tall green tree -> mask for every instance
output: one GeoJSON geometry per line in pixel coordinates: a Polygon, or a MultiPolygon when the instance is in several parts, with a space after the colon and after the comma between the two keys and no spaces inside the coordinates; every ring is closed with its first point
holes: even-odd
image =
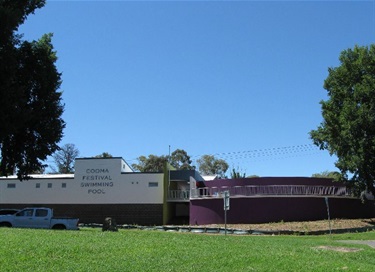
{"type": "Polygon", "coordinates": [[[199,169],[200,172],[205,175],[217,175],[221,178],[226,178],[225,174],[229,167],[228,163],[224,160],[215,158],[213,155],[204,155],[199,159],[197,161],[199,169]]]}
{"type": "Polygon", "coordinates": [[[375,189],[374,185],[375,177],[375,70],[375,44],[367,47],[356,46],[352,49],[343,50],[339,58],[341,64],[337,67],[327,69],[329,73],[324,83],[329,98],[325,101],[321,101],[323,121],[316,130],[311,130],[310,135],[314,143],[322,149],[328,150],[331,155],[336,155],[338,159],[335,164],[340,171],[343,180],[349,181],[349,184],[356,188],[358,193],[365,190],[370,191],[375,195],[375,189]]]}
{"type": "Polygon", "coordinates": [[[171,153],[170,160],[170,164],[175,168],[178,170],[193,170],[196,168],[195,167],[191,165],[192,161],[186,151],[181,149],[176,149],[175,151],[171,153]]]}
{"type": "Polygon", "coordinates": [[[7,175],[16,172],[19,179],[26,179],[28,174],[44,168],[43,161],[60,147],[56,144],[62,139],[65,123],[61,117],[64,107],[61,101],[61,94],[58,90],[61,84],[61,75],[57,70],[55,63],[57,58],[51,42],[52,34],[46,34],[36,41],[23,41],[21,34],[17,33],[19,26],[24,23],[27,17],[37,9],[45,5],[45,0],[0,0],[0,148],[1,152],[0,159],[0,175],[7,175]]]}
{"type": "Polygon", "coordinates": [[[163,172],[165,163],[169,160],[166,156],[160,156],[152,155],[152,154],[147,157],[143,156],[141,156],[137,158],[138,162],[137,164],[132,164],[132,168],[140,172],[163,172]]]}
{"type": "Polygon", "coordinates": [[[163,172],[165,163],[169,162],[175,169],[180,170],[192,170],[196,168],[190,164],[192,163],[190,157],[185,150],[180,149],[176,149],[176,150],[172,152],[170,156],[158,156],[150,154],[148,157],[144,156],[137,157],[138,163],[132,164],[132,168],[138,171],[143,172],[163,172]]]}

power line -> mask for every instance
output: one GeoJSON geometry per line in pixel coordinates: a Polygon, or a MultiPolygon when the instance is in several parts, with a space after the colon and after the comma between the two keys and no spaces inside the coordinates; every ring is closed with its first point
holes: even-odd
{"type": "MultiPolygon", "coordinates": [[[[280,147],[276,147],[260,149],[249,150],[237,151],[225,152],[209,154],[193,155],[190,156],[191,160],[196,161],[204,155],[211,155],[218,159],[222,159],[226,161],[239,160],[254,160],[252,161],[280,159],[309,155],[313,154],[317,154],[320,150],[316,145],[312,144],[304,144],[302,145],[296,145],[280,147]]],[[[132,159],[124,159],[129,163],[138,161],[138,158],[134,158],[132,159]]]]}
{"type": "MultiPolygon", "coordinates": [[[[316,152],[319,151],[318,147],[312,144],[307,144],[303,145],[298,145],[282,147],[278,147],[262,149],[249,150],[243,151],[228,152],[209,154],[215,157],[226,160],[250,159],[257,159],[262,158],[277,157],[296,154],[316,152]]],[[[193,160],[202,156],[203,155],[196,155],[191,157],[193,160]]]]}

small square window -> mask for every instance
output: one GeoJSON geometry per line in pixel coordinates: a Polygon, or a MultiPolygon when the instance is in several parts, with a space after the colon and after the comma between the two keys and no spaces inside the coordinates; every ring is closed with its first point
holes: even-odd
{"type": "Polygon", "coordinates": [[[36,183],[36,188],[40,188],[40,183],[36,183]]]}
{"type": "Polygon", "coordinates": [[[148,187],[158,187],[158,182],[149,182],[148,187]]]}
{"type": "Polygon", "coordinates": [[[67,184],[66,183],[62,183],[62,188],[66,188],[67,186],[67,184]]]}
{"type": "Polygon", "coordinates": [[[12,183],[8,183],[7,186],[7,188],[16,188],[16,184],[12,183]]]}
{"type": "Polygon", "coordinates": [[[52,183],[48,183],[47,186],[48,188],[52,188],[52,183]]]}

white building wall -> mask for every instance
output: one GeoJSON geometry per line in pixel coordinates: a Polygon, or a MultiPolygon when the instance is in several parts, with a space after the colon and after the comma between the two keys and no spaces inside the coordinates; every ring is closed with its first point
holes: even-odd
{"type": "Polygon", "coordinates": [[[68,178],[61,178],[41,177],[40,175],[35,178],[21,182],[14,177],[4,178],[0,178],[0,203],[3,204],[163,204],[163,173],[132,173],[122,158],[90,159],[77,159],[76,161],[74,177],[68,178]]]}
{"type": "Polygon", "coordinates": [[[132,168],[123,160],[121,160],[121,166],[122,164],[121,168],[121,172],[134,172],[132,168]]]}

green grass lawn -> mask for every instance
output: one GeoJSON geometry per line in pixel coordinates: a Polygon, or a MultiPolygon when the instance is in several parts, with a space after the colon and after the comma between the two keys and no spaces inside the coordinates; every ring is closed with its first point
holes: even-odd
{"type": "Polygon", "coordinates": [[[138,230],[121,230],[117,233],[103,232],[99,229],[84,228],[79,231],[61,231],[0,228],[0,271],[341,271],[375,271],[375,250],[367,245],[345,244],[336,241],[358,239],[375,240],[375,232],[326,236],[250,236],[216,235],[138,230]],[[328,245],[340,247],[361,248],[361,251],[346,253],[319,249],[315,247],[328,245]]]}

